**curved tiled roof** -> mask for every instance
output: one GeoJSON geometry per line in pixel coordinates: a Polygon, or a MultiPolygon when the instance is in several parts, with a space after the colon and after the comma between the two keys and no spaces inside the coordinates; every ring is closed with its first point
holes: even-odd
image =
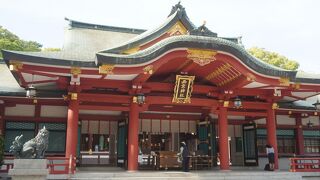
{"type": "Polygon", "coordinates": [[[173,25],[179,21],[186,27],[188,31],[190,31],[196,29],[196,26],[191,22],[186,13],[184,8],[179,4],[175,5],[177,6],[174,6],[170,14],[166,20],[157,28],[147,31],[117,47],[101,51],[99,52],[103,53],[105,52],[120,53],[125,50],[132,48],[150,41],[160,36],[169,30],[173,25]]]}
{"type": "Polygon", "coordinates": [[[220,38],[212,37],[199,36],[187,35],[182,35],[178,36],[174,36],[167,38],[144,50],[138,52],[134,54],[127,55],[123,55],[110,53],[97,53],[97,64],[115,64],[130,65],[146,63],[147,62],[171,49],[178,48],[198,48],[209,49],[227,52],[235,56],[239,59],[245,64],[252,69],[260,73],[267,75],[282,77],[289,77],[290,79],[294,79],[297,71],[290,71],[279,68],[266,63],[250,55],[244,48],[237,44],[231,41],[220,38]]]}
{"type": "Polygon", "coordinates": [[[4,56],[4,61],[8,64],[10,59],[11,60],[18,60],[26,62],[36,63],[40,63],[52,65],[65,66],[71,66],[90,67],[96,67],[95,61],[95,57],[91,57],[85,56],[84,57],[82,53],[75,53],[62,51],[54,52],[30,52],[14,51],[2,50],[3,58],[4,56]]]}

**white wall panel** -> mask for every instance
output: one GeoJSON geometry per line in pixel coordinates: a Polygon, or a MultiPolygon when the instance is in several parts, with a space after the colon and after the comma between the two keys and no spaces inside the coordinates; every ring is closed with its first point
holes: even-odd
{"type": "Polygon", "coordinates": [[[84,120],[82,120],[81,123],[81,133],[83,134],[87,134],[88,132],[88,121],[84,120]]]}
{"type": "Polygon", "coordinates": [[[100,121],[100,134],[109,134],[109,121],[100,121]]]}
{"type": "Polygon", "coordinates": [[[151,120],[149,119],[142,119],[142,132],[151,132],[151,120]]]}
{"type": "Polygon", "coordinates": [[[161,120],[162,132],[170,132],[170,120],[161,120]]]}
{"type": "Polygon", "coordinates": [[[110,124],[111,128],[110,126],[110,130],[111,132],[109,133],[117,136],[118,124],[118,122],[116,121],[111,121],[110,124]]]}
{"type": "Polygon", "coordinates": [[[240,125],[235,125],[235,137],[242,137],[242,126],[240,125]]]}
{"type": "Polygon", "coordinates": [[[297,124],[295,122],[295,118],[290,118],[289,115],[278,115],[276,116],[277,124],[286,125],[293,125],[297,124]]]}
{"type": "Polygon", "coordinates": [[[158,119],[156,120],[151,120],[152,122],[152,132],[160,132],[160,120],[158,119]]]}
{"type": "Polygon", "coordinates": [[[189,132],[192,133],[196,133],[196,121],[189,121],[189,132]]]}
{"type": "Polygon", "coordinates": [[[179,121],[177,120],[171,120],[171,132],[175,132],[179,133],[179,121]]]}
{"type": "Polygon", "coordinates": [[[89,121],[89,133],[94,134],[99,134],[99,122],[97,121],[89,121]]]}
{"type": "Polygon", "coordinates": [[[18,104],[14,107],[5,107],[5,115],[8,116],[29,116],[33,117],[35,113],[35,106],[33,105],[24,105],[18,104]]]}
{"type": "Polygon", "coordinates": [[[67,117],[68,107],[66,106],[52,106],[44,105],[42,106],[41,107],[41,112],[40,116],[43,117],[67,117]]]}
{"type": "Polygon", "coordinates": [[[234,137],[234,125],[228,125],[228,136],[230,137],[234,137]]]}
{"type": "Polygon", "coordinates": [[[180,132],[183,133],[188,132],[188,121],[184,120],[181,120],[180,123],[180,132]]]}
{"type": "Polygon", "coordinates": [[[319,125],[319,117],[317,116],[310,116],[308,118],[304,118],[302,119],[302,123],[303,125],[307,125],[307,124],[309,121],[314,124],[312,125],[315,126],[319,125]]]}
{"type": "Polygon", "coordinates": [[[260,119],[253,121],[258,124],[266,124],[266,118],[262,118],[260,119]]]}

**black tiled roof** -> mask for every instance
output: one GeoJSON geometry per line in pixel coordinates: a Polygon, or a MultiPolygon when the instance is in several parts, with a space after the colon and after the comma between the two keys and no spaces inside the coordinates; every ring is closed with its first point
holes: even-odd
{"type": "Polygon", "coordinates": [[[73,20],[66,18],[64,19],[70,22],[69,23],[70,27],[80,28],[91,29],[107,31],[119,32],[126,33],[136,34],[140,34],[146,31],[147,30],[142,29],[130,28],[121,27],[111,26],[95,24],[87,23],[73,20]]]}

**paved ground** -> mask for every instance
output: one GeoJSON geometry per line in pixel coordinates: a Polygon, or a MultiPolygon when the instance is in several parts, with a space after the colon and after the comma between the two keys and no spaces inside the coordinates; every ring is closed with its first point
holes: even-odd
{"type": "MultiPolygon", "coordinates": [[[[49,175],[48,179],[80,179],[78,180],[86,179],[95,180],[99,179],[126,180],[180,180],[231,180],[303,180],[301,179],[310,180],[320,180],[320,172],[314,173],[294,173],[286,171],[276,171],[272,172],[259,170],[241,169],[235,169],[228,171],[221,171],[217,169],[207,170],[202,170],[196,171],[192,170],[186,173],[177,170],[165,171],[161,171],[143,170],[135,172],[129,172],[117,167],[94,167],[90,168],[79,168],[76,174],[68,176],[66,175],[49,175]]],[[[10,179],[4,174],[0,174],[3,178],[1,179],[10,179]]]]}

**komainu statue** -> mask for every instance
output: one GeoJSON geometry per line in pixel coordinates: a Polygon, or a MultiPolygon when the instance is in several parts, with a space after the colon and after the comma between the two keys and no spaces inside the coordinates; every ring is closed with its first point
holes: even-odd
{"type": "Polygon", "coordinates": [[[44,158],[44,154],[48,147],[48,143],[49,133],[44,126],[38,133],[36,137],[28,141],[24,144],[22,143],[22,139],[23,135],[17,136],[13,142],[12,141],[12,145],[10,148],[10,152],[12,152],[16,158],[27,159],[39,159],[44,158]]]}

